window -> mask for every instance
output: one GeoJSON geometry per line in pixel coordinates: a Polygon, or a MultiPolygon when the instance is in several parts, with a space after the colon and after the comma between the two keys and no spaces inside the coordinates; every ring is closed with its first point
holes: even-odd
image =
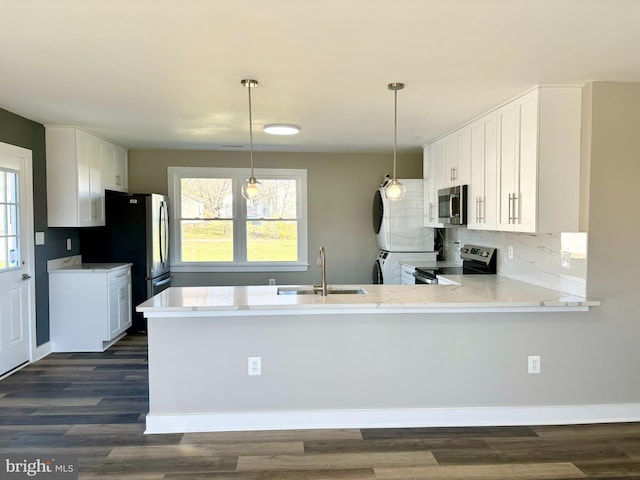
{"type": "Polygon", "coordinates": [[[15,268],[20,265],[19,233],[18,224],[18,172],[6,169],[0,169],[0,270],[15,268]]]}
{"type": "Polygon", "coordinates": [[[306,170],[278,169],[255,169],[255,175],[261,184],[262,195],[256,201],[246,201],[241,194],[241,187],[249,175],[249,169],[182,167],[168,167],[169,193],[172,204],[172,270],[177,271],[298,271],[307,269],[306,170]]]}

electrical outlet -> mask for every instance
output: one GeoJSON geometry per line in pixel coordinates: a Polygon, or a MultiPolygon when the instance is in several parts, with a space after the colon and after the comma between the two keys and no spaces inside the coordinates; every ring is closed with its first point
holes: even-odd
{"type": "Polygon", "coordinates": [[[260,376],[261,374],[261,357],[248,357],[248,375],[251,376],[260,376]]]}
{"type": "Polygon", "coordinates": [[[508,258],[509,260],[513,260],[514,256],[514,250],[513,246],[509,245],[508,248],[508,258]]]}
{"type": "Polygon", "coordinates": [[[272,286],[276,285],[276,280],[274,278],[270,278],[268,281],[268,283],[271,287],[272,286]]]}
{"type": "Polygon", "coordinates": [[[528,356],[528,373],[531,374],[541,374],[540,356],[528,356]]]}
{"type": "Polygon", "coordinates": [[[562,252],[561,255],[561,266],[564,268],[570,268],[570,259],[571,255],[570,252],[562,252]]]}
{"type": "Polygon", "coordinates": [[[72,242],[71,238],[67,238],[66,241],[66,248],[67,250],[71,250],[72,248],[72,242]]]}

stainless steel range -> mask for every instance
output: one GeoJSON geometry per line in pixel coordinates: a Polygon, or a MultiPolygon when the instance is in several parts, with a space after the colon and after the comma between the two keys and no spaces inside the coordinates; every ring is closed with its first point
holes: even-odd
{"type": "Polygon", "coordinates": [[[438,275],[492,274],[496,274],[497,270],[497,249],[490,247],[485,247],[473,245],[464,245],[461,250],[460,257],[463,261],[462,266],[457,266],[453,267],[449,266],[445,267],[440,266],[428,267],[416,267],[414,275],[417,284],[438,284],[438,275]]]}

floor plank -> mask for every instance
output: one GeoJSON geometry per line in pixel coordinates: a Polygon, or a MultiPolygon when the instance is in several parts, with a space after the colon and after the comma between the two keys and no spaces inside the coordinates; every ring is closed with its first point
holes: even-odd
{"type": "Polygon", "coordinates": [[[398,468],[379,467],[374,469],[377,479],[386,480],[431,479],[438,480],[496,480],[509,479],[513,480],[570,479],[586,478],[586,475],[570,463],[554,463],[548,464],[540,463],[538,464],[479,465],[410,467],[398,468]]]}
{"type": "Polygon", "coordinates": [[[237,470],[252,470],[256,471],[318,469],[341,469],[374,467],[378,466],[395,467],[409,464],[414,465],[436,465],[436,461],[430,452],[403,452],[381,453],[374,453],[313,454],[297,455],[243,456],[238,459],[237,470]]]}

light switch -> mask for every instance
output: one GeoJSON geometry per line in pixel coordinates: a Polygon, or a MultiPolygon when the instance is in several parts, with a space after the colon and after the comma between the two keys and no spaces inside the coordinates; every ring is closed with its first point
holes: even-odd
{"type": "Polygon", "coordinates": [[[45,243],[45,232],[35,232],[35,245],[44,245],[45,243]]]}

